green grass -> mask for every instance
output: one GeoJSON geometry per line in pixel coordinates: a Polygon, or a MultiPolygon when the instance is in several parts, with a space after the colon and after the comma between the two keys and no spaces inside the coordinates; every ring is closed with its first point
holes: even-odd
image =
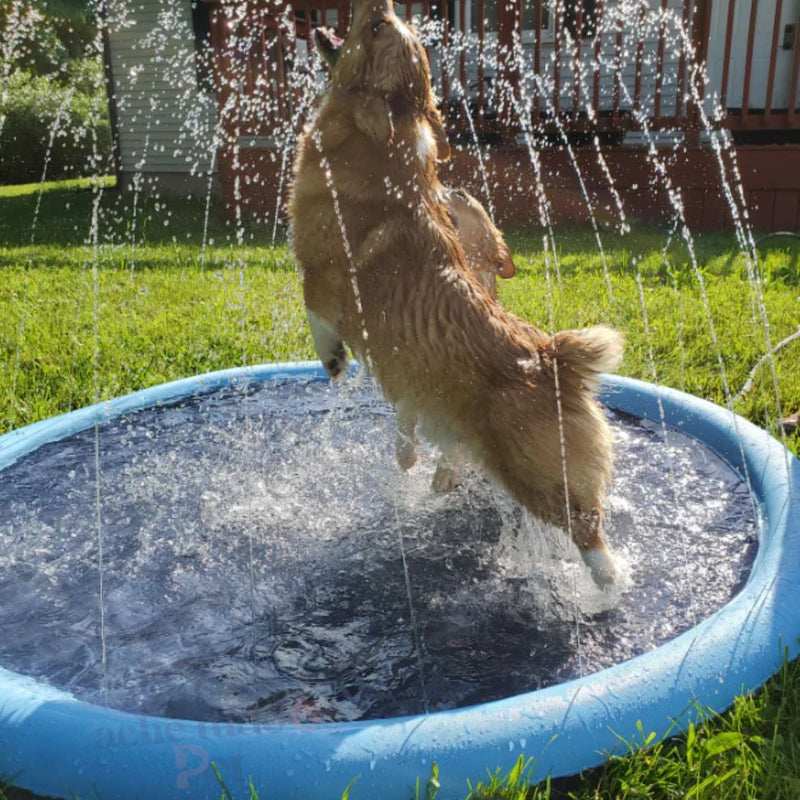
{"type": "MultiPolygon", "coordinates": [[[[206,203],[118,195],[112,187],[84,182],[75,186],[56,185],[0,188],[0,432],[150,385],[211,370],[268,361],[313,358],[297,274],[282,231],[274,244],[269,224],[237,233],[220,209],[212,207],[206,228],[206,203]]],[[[747,264],[728,234],[698,236],[696,270],[683,243],[669,242],[663,229],[637,227],[625,237],[603,232],[604,260],[589,229],[577,228],[557,231],[557,259],[542,257],[542,232],[531,230],[509,232],[519,276],[500,286],[502,302],[515,313],[548,330],[608,321],[626,334],[625,374],[671,385],[724,404],[738,392],[765,351],[765,319],[773,345],[797,329],[800,318],[800,248],[795,240],[767,239],[759,263],[761,282],[757,293],[746,280],[747,264]]],[[[577,782],[528,787],[526,760],[488,766],[485,781],[463,791],[473,800],[569,797],[578,800],[605,798],[800,798],[800,666],[791,663],[757,695],[743,695],[731,711],[690,730],[688,734],[656,743],[644,729],[640,741],[620,744],[621,755],[577,782]]],[[[757,373],[752,391],[734,404],[737,411],[779,436],[778,419],[800,408],[800,345],[798,341],[776,354],[774,379],[768,364],[757,373]]],[[[434,800],[435,776],[420,776],[419,797],[434,800]]],[[[795,433],[786,443],[797,454],[800,440],[795,433]]],[[[271,798],[268,787],[256,787],[262,799],[271,798]]],[[[357,780],[349,791],[353,800],[359,797],[357,780]]]]}
{"type": "Polygon", "coordinates": [[[102,176],[95,178],[81,178],[59,181],[50,181],[28,184],[0,185],[0,198],[13,198],[53,192],[63,193],[70,190],[83,189],[90,189],[97,186],[112,188],[116,186],[116,178],[112,176],[102,176]]]}

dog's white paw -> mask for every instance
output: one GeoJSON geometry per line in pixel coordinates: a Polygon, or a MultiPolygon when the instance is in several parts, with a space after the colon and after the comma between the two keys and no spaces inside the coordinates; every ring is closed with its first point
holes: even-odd
{"type": "Polygon", "coordinates": [[[581,551],[582,558],[589,569],[593,579],[599,588],[604,588],[619,585],[622,581],[622,574],[609,550],[605,546],[587,549],[581,551]]]}
{"type": "Polygon", "coordinates": [[[323,365],[329,377],[335,381],[341,380],[346,374],[349,368],[349,360],[343,343],[339,342],[337,349],[329,355],[328,359],[323,360],[323,365]]]}
{"type": "Polygon", "coordinates": [[[342,338],[339,334],[336,326],[306,307],[306,312],[315,348],[326,372],[332,380],[339,380],[347,373],[349,366],[349,359],[342,338]]]}

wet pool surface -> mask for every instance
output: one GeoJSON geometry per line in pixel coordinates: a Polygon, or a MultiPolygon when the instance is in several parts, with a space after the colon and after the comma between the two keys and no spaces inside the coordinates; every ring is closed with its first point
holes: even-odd
{"type": "Polygon", "coordinates": [[[607,509],[606,538],[625,566],[626,582],[619,590],[597,590],[565,534],[534,521],[474,471],[456,492],[440,496],[429,491],[436,455],[422,446],[417,467],[403,475],[393,462],[394,414],[364,379],[339,388],[316,381],[250,385],[135,413],[41,448],[0,473],[0,664],[68,690],[83,699],[123,710],[201,720],[304,722],[384,717],[463,706],[536,689],[604,668],[658,646],[724,605],[745,581],[757,547],[755,512],[744,480],[696,441],[651,423],[612,414],[616,440],[615,478],[607,509]]]}

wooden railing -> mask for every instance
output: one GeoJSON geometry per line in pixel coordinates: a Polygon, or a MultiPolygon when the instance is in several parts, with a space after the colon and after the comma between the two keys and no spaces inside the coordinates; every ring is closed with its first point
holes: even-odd
{"type": "MultiPolygon", "coordinates": [[[[430,57],[434,82],[454,131],[474,129],[477,134],[514,134],[527,129],[539,135],[602,134],[621,137],[627,130],[665,130],[696,134],[700,128],[701,106],[712,119],[721,119],[713,107],[716,92],[731,127],[800,127],[797,105],[800,52],[797,23],[790,32],[786,22],[789,4],[776,0],[774,6],[754,0],[656,0],[627,5],[622,16],[619,3],[599,0],[410,0],[395,4],[397,15],[420,24],[430,57]],[[764,13],[773,14],[764,87],[764,51],[757,34],[764,13]],[[694,65],[708,61],[710,80],[708,86],[694,65]]],[[[278,128],[301,123],[313,92],[315,62],[307,40],[313,26],[326,25],[343,37],[349,16],[349,0],[294,0],[290,15],[274,0],[216,0],[212,15],[212,40],[216,61],[217,95],[224,127],[242,136],[269,136],[278,128]]]]}
{"type": "Polygon", "coordinates": [[[800,74],[800,20],[796,3],[779,0],[761,3],[757,0],[720,0],[717,12],[717,29],[721,32],[724,23],[724,43],[721,62],[720,92],[721,104],[727,111],[727,126],[736,129],[800,128],[798,93],[800,74]],[[736,56],[744,51],[743,64],[736,56]],[[763,36],[765,29],[770,31],[769,39],[763,36]]]}

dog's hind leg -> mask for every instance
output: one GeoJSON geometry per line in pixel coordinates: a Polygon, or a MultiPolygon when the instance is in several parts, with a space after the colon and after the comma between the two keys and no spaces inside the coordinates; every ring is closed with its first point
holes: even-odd
{"type": "Polygon", "coordinates": [[[349,366],[349,360],[341,337],[335,327],[325,319],[306,308],[307,317],[316,351],[329,377],[334,380],[339,379],[345,375],[349,366]]]}

